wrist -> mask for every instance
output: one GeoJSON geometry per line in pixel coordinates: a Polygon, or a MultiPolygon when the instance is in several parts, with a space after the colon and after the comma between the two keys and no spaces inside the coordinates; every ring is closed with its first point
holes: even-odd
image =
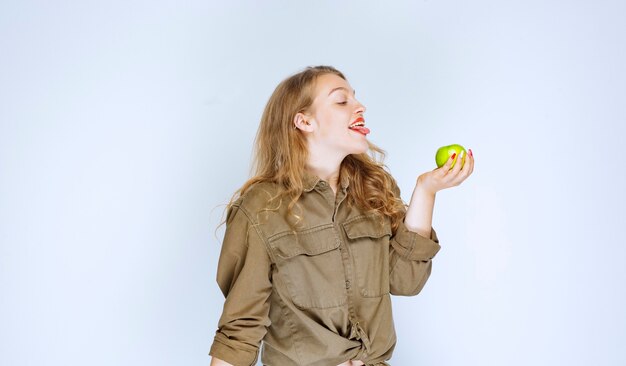
{"type": "Polygon", "coordinates": [[[436,191],[430,189],[424,184],[423,179],[421,176],[417,178],[416,184],[415,191],[422,195],[423,195],[431,197],[435,197],[436,195],[436,191]]]}

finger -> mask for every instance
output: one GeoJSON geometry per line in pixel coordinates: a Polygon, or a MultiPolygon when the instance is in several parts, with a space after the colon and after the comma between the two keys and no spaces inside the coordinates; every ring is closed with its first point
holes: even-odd
{"type": "Polygon", "coordinates": [[[466,154],[465,155],[465,161],[460,173],[460,180],[461,182],[467,179],[471,173],[473,169],[473,159],[469,153],[468,153],[466,154]]]}
{"type": "Polygon", "coordinates": [[[448,174],[450,171],[453,163],[456,156],[456,153],[453,153],[442,167],[442,171],[446,174],[448,174]]]}
{"type": "Polygon", "coordinates": [[[463,164],[463,159],[465,156],[464,150],[463,152],[462,150],[456,158],[456,162],[453,167],[452,172],[456,177],[461,170],[461,168],[463,164]]]}
{"type": "Polygon", "coordinates": [[[469,152],[471,153],[469,154],[470,160],[470,170],[468,174],[468,176],[471,175],[474,169],[474,165],[475,161],[474,160],[473,153],[470,148],[469,152]]]}
{"type": "Polygon", "coordinates": [[[468,153],[464,153],[461,170],[461,175],[462,173],[463,177],[467,177],[469,175],[468,173],[471,169],[472,160],[470,154],[468,153]]]}
{"type": "Polygon", "coordinates": [[[463,165],[458,175],[454,177],[454,184],[457,185],[461,184],[464,180],[468,178],[471,173],[473,169],[473,158],[470,154],[466,153],[462,155],[464,156],[462,161],[458,161],[457,164],[462,163],[463,165]]]}

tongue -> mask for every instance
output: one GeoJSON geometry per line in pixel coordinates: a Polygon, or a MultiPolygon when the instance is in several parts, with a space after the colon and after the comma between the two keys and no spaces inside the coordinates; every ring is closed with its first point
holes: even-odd
{"type": "Polygon", "coordinates": [[[360,133],[365,135],[370,133],[370,131],[367,127],[361,126],[357,126],[352,128],[351,129],[356,131],[360,133]]]}

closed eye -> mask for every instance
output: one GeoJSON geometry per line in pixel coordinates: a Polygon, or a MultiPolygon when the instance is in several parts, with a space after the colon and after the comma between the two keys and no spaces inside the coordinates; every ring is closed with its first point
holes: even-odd
{"type": "Polygon", "coordinates": [[[336,103],[339,104],[343,105],[347,104],[347,101],[343,102],[336,103]]]}

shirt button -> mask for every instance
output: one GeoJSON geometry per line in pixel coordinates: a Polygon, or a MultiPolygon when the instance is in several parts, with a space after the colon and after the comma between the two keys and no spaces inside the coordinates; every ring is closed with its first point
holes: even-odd
{"type": "Polygon", "coordinates": [[[348,280],[345,281],[346,287],[346,289],[350,289],[350,281],[348,280]]]}

